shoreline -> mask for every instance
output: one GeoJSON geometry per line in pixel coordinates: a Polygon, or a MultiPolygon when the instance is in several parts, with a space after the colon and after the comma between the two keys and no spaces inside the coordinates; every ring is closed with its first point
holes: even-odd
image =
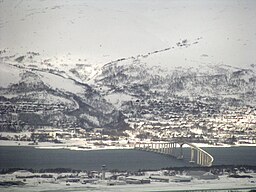
{"type": "MultiPolygon", "coordinates": [[[[67,143],[69,142],[65,143],[58,144],[50,142],[40,142],[37,144],[32,144],[31,142],[27,141],[13,141],[7,140],[9,141],[4,140],[0,140],[0,147],[5,147],[3,146],[10,147],[33,147],[39,149],[63,149],[79,151],[84,151],[105,150],[112,150],[133,149],[133,146],[125,146],[105,145],[93,145],[91,144],[87,146],[81,144],[81,140],[73,140],[73,142],[67,143]]],[[[198,147],[203,148],[219,148],[240,147],[256,147],[256,144],[240,144],[230,145],[226,144],[216,145],[211,145],[204,143],[191,143],[198,147]]],[[[187,148],[189,148],[186,144],[182,147],[187,148]]]]}
{"type": "MultiPolygon", "coordinates": [[[[27,179],[22,187],[14,186],[0,186],[1,191],[39,191],[37,192],[50,191],[56,192],[65,191],[90,191],[92,190],[96,192],[105,191],[120,191],[127,192],[125,191],[138,192],[151,192],[155,191],[162,192],[169,192],[178,191],[182,192],[187,191],[221,191],[240,190],[244,191],[256,189],[255,178],[256,180],[256,172],[251,172],[250,174],[253,178],[241,178],[239,179],[230,177],[229,178],[227,174],[219,175],[217,179],[208,180],[200,179],[184,174],[176,174],[173,176],[161,176],[159,177],[167,178],[169,182],[161,182],[150,179],[150,175],[156,173],[160,173],[153,171],[146,171],[144,176],[132,176],[132,178],[137,180],[144,179],[149,179],[152,181],[147,184],[130,184],[128,183],[124,184],[125,180],[123,181],[123,185],[118,185],[111,186],[110,183],[120,183],[120,181],[108,179],[109,180],[93,179],[96,181],[89,183],[84,183],[83,180],[88,180],[87,178],[83,178],[80,174],[79,181],[75,182],[67,182],[71,177],[73,173],[71,172],[65,172],[66,177],[58,178],[58,176],[63,176],[63,173],[55,173],[49,172],[45,173],[34,173],[26,171],[15,171],[15,172],[4,174],[0,174],[0,181],[4,182],[12,181],[12,179],[17,182],[22,181],[22,176],[27,179]],[[191,178],[190,182],[175,182],[174,180],[178,178],[191,178]],[[42,174],[52,175],[52,177],[45,178],[41,177],[42,174]],[[40,177],[32,177],[34,175],[39,175],[40,177]]],[[[130,179],[127,176],[126,179],[130,179]]]]}

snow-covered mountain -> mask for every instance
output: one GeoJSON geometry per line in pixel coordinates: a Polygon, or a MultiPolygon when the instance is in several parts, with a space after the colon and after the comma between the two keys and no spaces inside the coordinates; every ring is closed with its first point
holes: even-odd
{"type": "MultiPolygon", "coordinates": [[[[200,97],[209,98],[218,98],[218,102],[234,101],[238,104],[255,106],[256,38],[256,24],[254,20],[256,13],[256,2],[251,0],[241,1],[219,0],[207,1],[203,0],[195,1],[186,0],[182,1],[148,0],[143,1],[129,0],[120,1],[110,0],[87,1],[82,0],[72,1],[64,0],[24,1],[14,1],[1,0],[0,5],[0,89],[1,102],[17,105],[19,109],[8,109],[14,113],[18,110],[20,121],[32,124],[31,119],[36,119],[38,125],[60,126],[103,127],[113,127],[121,129],[125,128],[122,112],[126,111],[130,107],[129,102],[155,99],[164,101],[173,98],[196,100],[200,97]]],[[[4,110],[9,107],[2,106],[4,110]]]]}
{"type": "MultiPolygon", "coordinates": [[[[201,98],[215,101],[217,113],[219,105],[248,105],[255,106],[256,102],[255,86],[256,78],[256,66],[252,64],[246,68],[241,68],[224,65],[203,65],[199,67],[181,67],[172,69],[168,69],[161,66],[151,66],[147,64],[147,60],[159,53],[171,51],[175,48],[167,48],[143,55],[139,55],[126,58],[122,58],[108,63],[100,67],[95,68],[93,75],[83,78],[78,78],[84,74],[79,72],[80,65],[75,68],[76,74],[73,80],[69,72],[64,70],[47,68],[41,68],[36,64],[27,66],[25,61],[20,61],[20,57],[12,59],[4,57],[2,58],[1,79],[0,87],[1,95],[1,101],[6,104],[7,101],[18,109],[9,109],[5,106],[6,110],[11,110],[8,112],[18,113],[19,119],[22,123],[36,126],[47,126],[68,127],[77,126],[86,128],[101,127],[121,129],[122,130],[127,128],[124,122],[124,117],[122,113],[132,117],[130,113],[134,107],[133,103],[140,101],[160,100],[163,102],[175,99],[181,100],[189,100],[193,102],[201,98]],[[32,108],[28,111],[25,107],[32,108]],[[11,62],[5,62],[9,59],[11,62]]],[[[155,110],[161,110],[157,105],[155,110]]],[[[176,47],[181,46],[178,42],[176,47]]]]}
{"type": "Polygon", "coordinates": [[[25,128],[37,128],[42,126],[63,127],[77,127],[90,128],[101,127],[122,129],[122,127],[118,127],[118,125],[122,120],[120,114],[111,104],[107,102],[93,88],[86,84],[82,84],[71,79],[65,78],[59,75],[55,74],[51,71],[47,71],[31,69],[2,62],[0,74],[1,78],[0,88],[1,116],[1,129],[6,130],[12,130],[16,127],[20,129],[25,128]],[[13,115],[17,117],[17,121],[11,121],[13,115]],[[14,126],[19,123],[20,126],[14,126]],[[11,80],[15,77],[15,81],[11,80]]]}
{"type": "Polygon", "coordinates": [[[181,97],[188,98],[193,100],[200,96],[211,97],[218,97],[219,99],[232,98],[240,100],[245,104],[256,105],[255,94],[256,66],[252,64],[246,68],[241,68],[224,65],[204,65],[197,67],[185,68],[187,67],[181,67],[169,70],[160,66],[152,66],[147,65],[147,59],[130,58],[125,60],[121,60],[105,65],[101,70],[94,78],[92,84],[110,101],[116,102],[117,106],[121,106],[122,100],[151,99],[167,99],[173,97],[181,97]]]}

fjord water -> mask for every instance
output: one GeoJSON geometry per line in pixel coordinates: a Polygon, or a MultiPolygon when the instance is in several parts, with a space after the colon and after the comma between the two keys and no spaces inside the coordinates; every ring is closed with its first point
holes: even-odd
{"type": "MultiPolygon", "coordinates": [[[[108,169],[111,170],[115,169],[132,171],[142,169],[157,169],[171,167],[176,167],[191,166],[189,163],[189,154],[190,150],[188,148],[184,148],[185,160],[178,160],[172,157],[149,152],[133,150],[108,150],[86,151],[75,151],[64,149],[38,149],[31,147],[8,147],[0,147],[0,168],[31,168],[36,169],[59,168],[67,168],[85,170],[100,170],[102,164],[107,165],[108,169]]],[[[256,147],[229,147],[227,148],[205,148],[206,151],[213,155],[215,165],[256,165],[256,147]]]]}

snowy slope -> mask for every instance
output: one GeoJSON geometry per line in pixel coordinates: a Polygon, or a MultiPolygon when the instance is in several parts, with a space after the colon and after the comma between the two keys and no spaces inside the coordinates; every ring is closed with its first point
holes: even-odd
{"type": "Polygon", "coordinates": [[[16,113],[20,126],[16,126],[19,129],[44,126],[50,126],[63,128],[68,127],[76,127],[78,126],[84,128],[102,127],[109,128],[123,128],[117,126],[121,119],[114,107],[106,101],[94,90],[88,85],[79,83],[71,79],[65,78],[49,72],[26,68],[19,67],[8,63],[1,62],[2,69],[1,74],[1,78],[0,95],[1,124],[0,129],[8,131],[12,130],[16,130],[15,123],[9,123],[13,113],[16,113]],[[11,75],[16,77],[15,81],[10,81],[9,78],[11,75]]]}
{"type": "Polygon", "coordinates": [[[19,75],[20,74],[20,70],[15,67],[8,65],[3,65],[2,63],[0,73],[0,87],[4,87],[5,88],[9,86],[10,84],[14,83],[18,83],[21,78],[19,75]],[[9,75],[6,75],[7,74],[9,75]]]}

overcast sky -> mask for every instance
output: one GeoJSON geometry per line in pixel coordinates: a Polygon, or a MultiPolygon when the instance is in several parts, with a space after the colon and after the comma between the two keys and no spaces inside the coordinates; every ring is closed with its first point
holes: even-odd
{"type": "Polygon", "coordinates": [[[56,58],[62,58],[64,63],[67,60],[75,62],[79,59],[85,60],[89,64],[105,63],[115,59],[141,54],[175,45],[179,41],[185,39],[191,42],[198,38],[202,38],[198,44],[182,49],[176,49],[171,52],[150,58],[146,62],[153,64],[183,66],[199,65],[199,63],[224,64],[235,66],[245,66],[256,62],[256,1],[252,0],[243,1],[227,0],[195,0],[188,1],[146,0],[142,1],[120,0],[93,0],[89,1],[83,0],[46,0],[42,1],[30,0],[2,0],[0,4],[0,49],[8,49],[11,53],[22,54],[28,51],[39,52],[43,57],[56,58]]]}

